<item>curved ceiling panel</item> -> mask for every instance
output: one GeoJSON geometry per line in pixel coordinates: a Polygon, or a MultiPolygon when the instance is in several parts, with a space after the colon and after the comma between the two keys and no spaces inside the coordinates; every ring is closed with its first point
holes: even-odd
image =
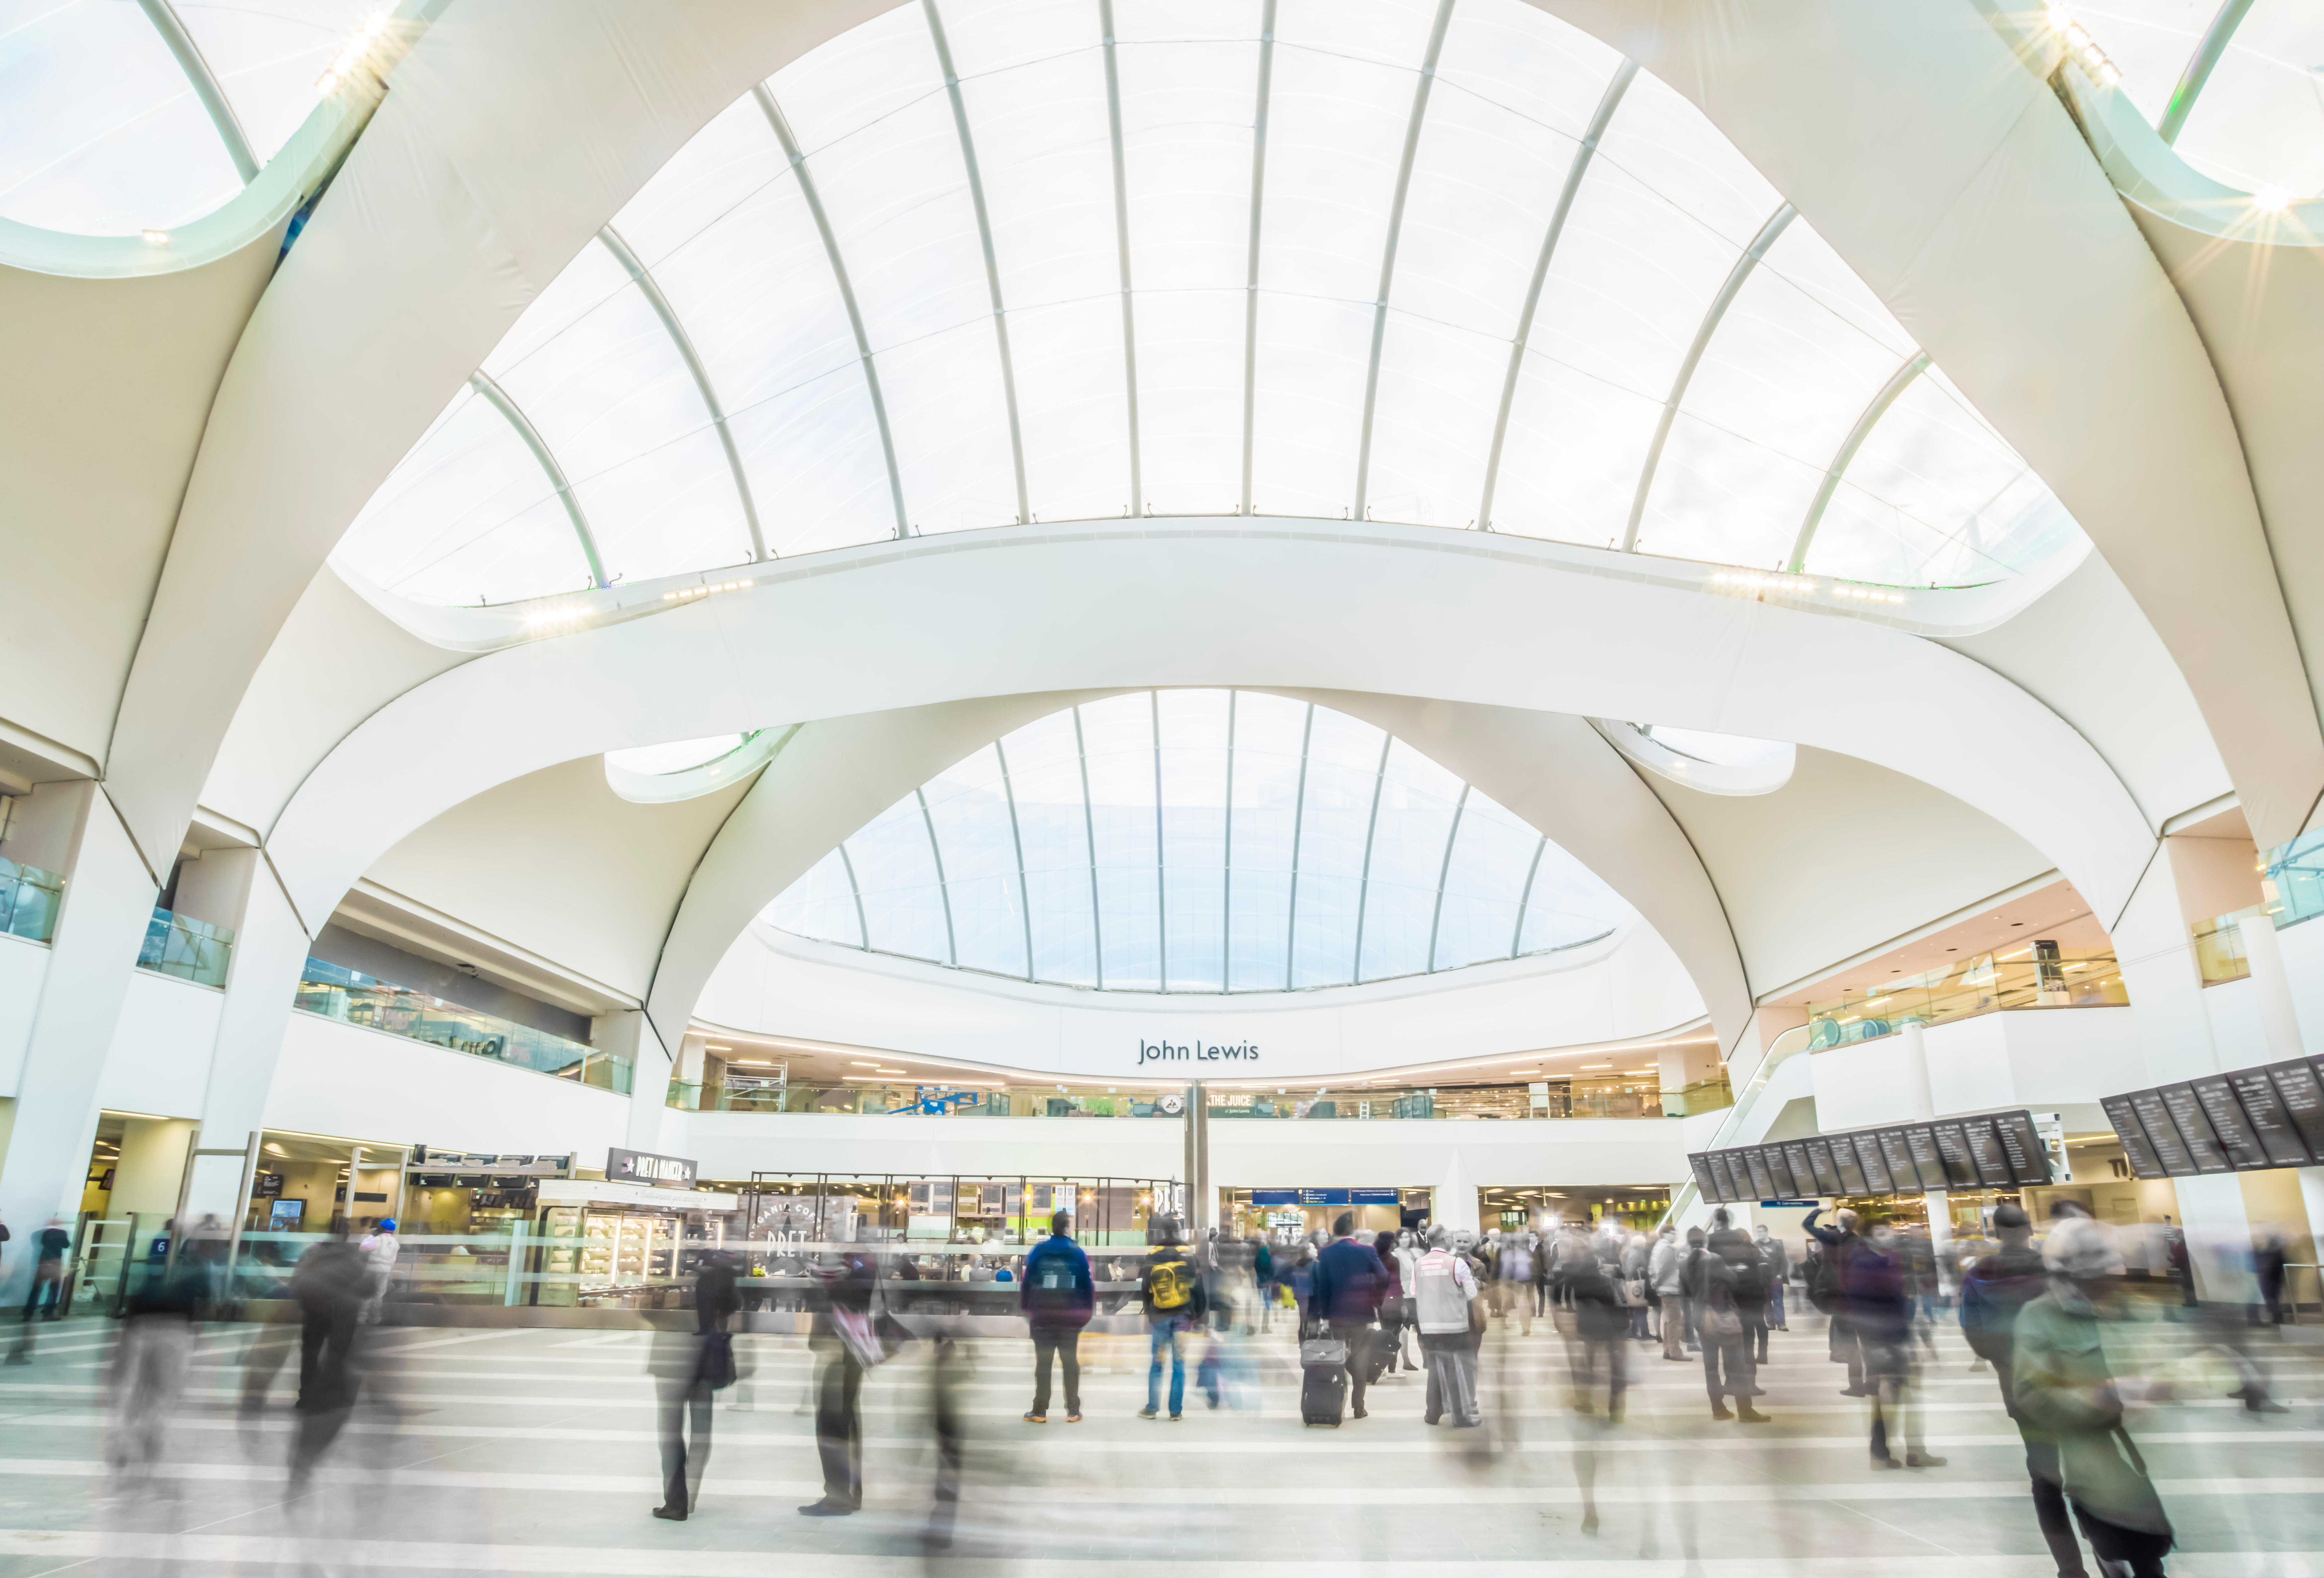
{"type": "Polygon", "coordinates": [[[454,461],[475,439],[446,421],[420,443],[339,549],[343,568],[416,599],[488,602],[571,587],[575,551],[549,553],[534,577],[506,573],[534,549],[487,546],[502,529],[528,543],[554,498],[598,581],[634,579],[918,533],[1133,514],[1274,514],[1474,527],[1690,559],[1922,584],[2007,581],[2079,536],[2022,459],[1927,367],[1910,335],[1755,170],[1685,98],[1576,29],[1510,0],[926,0],[892,10],[797,60],[706,126],[540,299],[484,366],[540,475],[528,491],[454,461]]]}
{"type": "Polygon", "coordinates": [[[2309,0],[2086,0],[2050,8],[2054,20],[2085,27],[2121,73],[2119,88],[2193,169],[2236,190],[2297,200],[2324,196],[2324,93],[2319,93],[2319,72],[2324,72],[2324,10],[2309,0]]]}
{"type": "Polygon", "coordinates": [[[784,891],[761,920],[794,935],[994,974],[1103,991],[1192,992],[1277,992],[1427,974],[1569,947],[1605,937],[1634,913],[1601,880],[1491,799],[1382,730],[1328,708],[1251,691],[1173,690],[1137,693],[1067,709],[1006,735],[897,802],[784,891]]]}

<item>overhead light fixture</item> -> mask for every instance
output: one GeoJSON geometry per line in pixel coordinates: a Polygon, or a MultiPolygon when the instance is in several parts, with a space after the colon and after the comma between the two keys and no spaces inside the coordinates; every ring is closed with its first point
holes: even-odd
{"type": "Polygon", "coordinates": [[[2265,212],[2281,213],[2287,210],[2292,201],[2291,193],[2282,189],[2270,186],[2261,188],[2254,192],[2252,200],[2255,207],[2265,212]]]}
{"type": "Polygon", "coordinates": [[[343,48],[316,82],[318,93],[325,97],[334,94],[353,76],[384,34],[391,20],[390,13],[382,10],[370,17],[343,48]]]}
{"type": "Polygon", "coordinates": [[[269,1142],[262,1148],[266,1153],[278,1157],[287,1157],[287,1150],[277,1143],[269,1142]]]}
{"type": "Polygon", "coordinates": [[[154,228],[147,228],[141,232],[142,238],[146,245],[156,247],[165,247],[169,245],[171,238],[167,231],[154,228]]]}
{"type": "Polygon", "coordinates": [[[849,1066],[871,1068],[876,1068],[881,1066],[875,1062],[858,1060],[850,1060],[849,1066]]]}

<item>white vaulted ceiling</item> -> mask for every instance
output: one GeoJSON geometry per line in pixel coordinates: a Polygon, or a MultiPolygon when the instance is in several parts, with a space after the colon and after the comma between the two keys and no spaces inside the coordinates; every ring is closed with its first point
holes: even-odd
{"type": "Polygon", "coordinates": [[[779,70],[697,134],[538,299],[373,499],[337,550],[342,569],[420,602],[496,602],[924,532],[1140,514],[1346,516],[1496,531],[1677,557],[1895,584],[1976,584],[2026,576],[2081,540],[2063,508],[1818,235],[1686,99],[1579,29],[1510,0],[923,0],[856,27],[779,70]]]}

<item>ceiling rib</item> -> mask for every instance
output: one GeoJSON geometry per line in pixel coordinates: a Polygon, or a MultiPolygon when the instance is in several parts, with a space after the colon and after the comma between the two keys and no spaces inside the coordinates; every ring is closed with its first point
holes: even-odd
{"type": "Polygon", "coordinates": [[[722,403],[692,341],[652,274],[610,224],[598,233],[601,243],[639,287],[678,352],[705,403],[721,443],[744,515],[754,561],[763,562],[771,557],[766,548],[753,495],[722,403]]]}
{"type": "Polygon", "coordinates": [[[244,187],[255,180],[262,167],[254,153],[246,134],[208,61],[168,0],[139,0],[139,5],[176,60],[226,150],[244,187]]]}
{"type": "Polygon", "coordinates": [[[1665,401],[1642,468],[1634,502],[1620,546],[1622,552],[1634,552],[1643,514],[1665,442],[1688,386],[1713,334],[1745,281],[1796,213],[1787,201],[1773,214],[1740,256],[1706,312],[1665,401]]]}
{"type": "Polygon", "coordinates": [[[942,71],[958,138],[981,244],[1001,370],[1004,403],[1008,420],[1019,524],[1031,521],[1013,361],[991,224],[973,136],[961,88],[936,0],[922,0],[923,10],[942,71]]]}
{"type": "Polygon", "coordinates": [[[534,425],[493,379],[480,369],[471,376],[470,385],[510,422],[542,469],[559,497],[582,550],[594,585],[601,588],[610,585],[588,521],[564,471],[534,425]]]}
{"type": "Polygon", "coordinates": [[[1277,0],[1264,0],[1255,109],[1244,327],[1245,337],[1242,394],[1242,438],[1239,514],[1253,514],[1256,341],[1266,154],[1277,0]]]}
{"type": "Polygon", "coordinates": [[[1384,735],[1369,817],[1358,891],[1359,896],[1351,975],[1351,982],[1359,984],[1362,983],[1361,963],[1369,892],[1370,871],[1374,847],[1379,806],[1384,790],[1386,768],[1394,743],[1394,735],[1384,735]]]}
{"type": "Polygon", "coordinates": [[[1147,509],[1143,485],[1136,332],[1126,179],[1126,164],[1112,0],[1100,0],[1103,64],[1107,89],[1127,401],[1127,420],[1131,515],[1143,515],[1147,509]]]}
{"type": "Polygon", "coordinates": [[[1541,294],[1570,210],[1598,146],[1638,68],[1636,62],[1625,58],[1612,76],[1573,158],[1545,236],[1519,317],[1493,429],[1477,521],[1479,529],[1491,531],[1492,511],[1508,421],[1541,294]]]}
{"type": "Polygon", "coordinates": [[[761,83],[753,86],[752,94],[774,133],[795,175],[825,251],[852,329],[881,440],[890,484],[898,540],[912,535],[890,423],[877,367],[848,272],[812,174],[798,144],[770,91],[761,83]]]}
{"type": "Polygon", "coordinates": [[[1922,350],[1907,360],[1874,396],[1841,444],[1805,514],[1786,567],[1791,574],[1802,573],[1816,530],[1845,472],[1868,436],[1894,402],[1930,364],[1929,355],[1922,350]]]}
{"type": "Polygon", "coordinates": [[[2211,74],[2251,7],[2255,0],[2226,0],[2205,32],[2170,97],[2156,129],[2165,144],[2174,143],[2211,74]]]}
{"type": "Polygon", "coordinates": [[[1003,743],[996,740],[993,746],[1008,807],[1019,892],[1020,910],[1023,920],[1027,981],[1035,980],[1032,931],[1030,924],[1029,893],[1019,822],[1003,743]]]}
{"type": "Polygon", "coordinates": [[[1294,988],[1296,931],[1304,823],[1305,794],[1315,707],[1312,702],[1307,706],[1303,726],[1299,769],[1295,791],[1292,854],[1286,919],[1285,991],[1294,988]]]}
{"type": "Polygon", "coordinates": [[[1531,892],[1548,842],[1545,835],[1538,843],[1521,892],[1515,926],[1513,929],[1509,957],[1514,959],[1519,956],[1523,928],[1531,892]]]}
{"type": "Polygon", "coordinates": [[[1084,827],[1089,857],[1093,975],[1096,990],[1104,990],[1104,957],[1102,931],[1102,909],[1094,840],[1093,814],[1090,796],[1086,746],[1080,708],[1077,705],[1072,710],[1084,817],[1084,827]]]}
{"type": "Polygon", "coordinates": [[[868,951],[871,947],[868,933],[868,924],[861,890],[844,841],[839,846],[839,852],[853,900],[863,947],[868,951]]]}
{"type": "Polygon", "coordinates": [[[1433,914],[1425,970],[1429,974],[1435,974],[1437,947],[1445,889],[1467,798],[1471,791],[1471,787],[1464,783],[1454,810],[1446,842],[1433,914]]]}
{"type": "Polygon", "coordinates": [[[1415,89],[1392,200],[1377,290],[1360,429],[1352,515],[1358,521],[1369,519],[1370,469],[1379,373],[1390,294],[1402,223],[1420,135],[1454,0],[1440,0],[1415,89]]]}
{"type": "Polygon", "coordinates": [[[941,850],[924,789],[915,789],[914,794],[921,814],[936,870],[938,891],[944,910],[947,939],[947,963],[958,966],[957,946],[949,892],[941,850]]]}

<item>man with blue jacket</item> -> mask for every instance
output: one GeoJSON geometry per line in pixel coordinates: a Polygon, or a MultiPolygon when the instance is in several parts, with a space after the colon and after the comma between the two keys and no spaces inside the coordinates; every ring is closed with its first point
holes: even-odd
{"type": "Polygon", "coordinates": [[[1355,1419],[1367,1417],[1364,1403],[1376,1315],[1390,1279],[1375,1249],[1354,1238],[1355,1213],[1342,1213],[1333,1224],[1333,1239],[1317,1256],[1311,1284],[1309,1319],[1328,1326],[1331,1335],[1347,1344],[1346,1366],[1351,1378],[1351,1412],[1355,1419]]]}
{"type": "Polygon", "coordinates": [[[1061,1210],[1052,1217],[1050,1236],[1033,1248],[1025,1261],[1019,1305],[1028,1322],[1035,1350],[1036,1384],[1033,1406],[1023,1417],[1028,1424],[1046,1424],[1050,1394],[1052,1357],[1061,1358],[1068,1423],[1081,1423],[1077,1345],[1079,1333],[1094,1312],[1094,1283],[1086,1254],[1071,1237],[1072,1216],[1061,1210]]]}

